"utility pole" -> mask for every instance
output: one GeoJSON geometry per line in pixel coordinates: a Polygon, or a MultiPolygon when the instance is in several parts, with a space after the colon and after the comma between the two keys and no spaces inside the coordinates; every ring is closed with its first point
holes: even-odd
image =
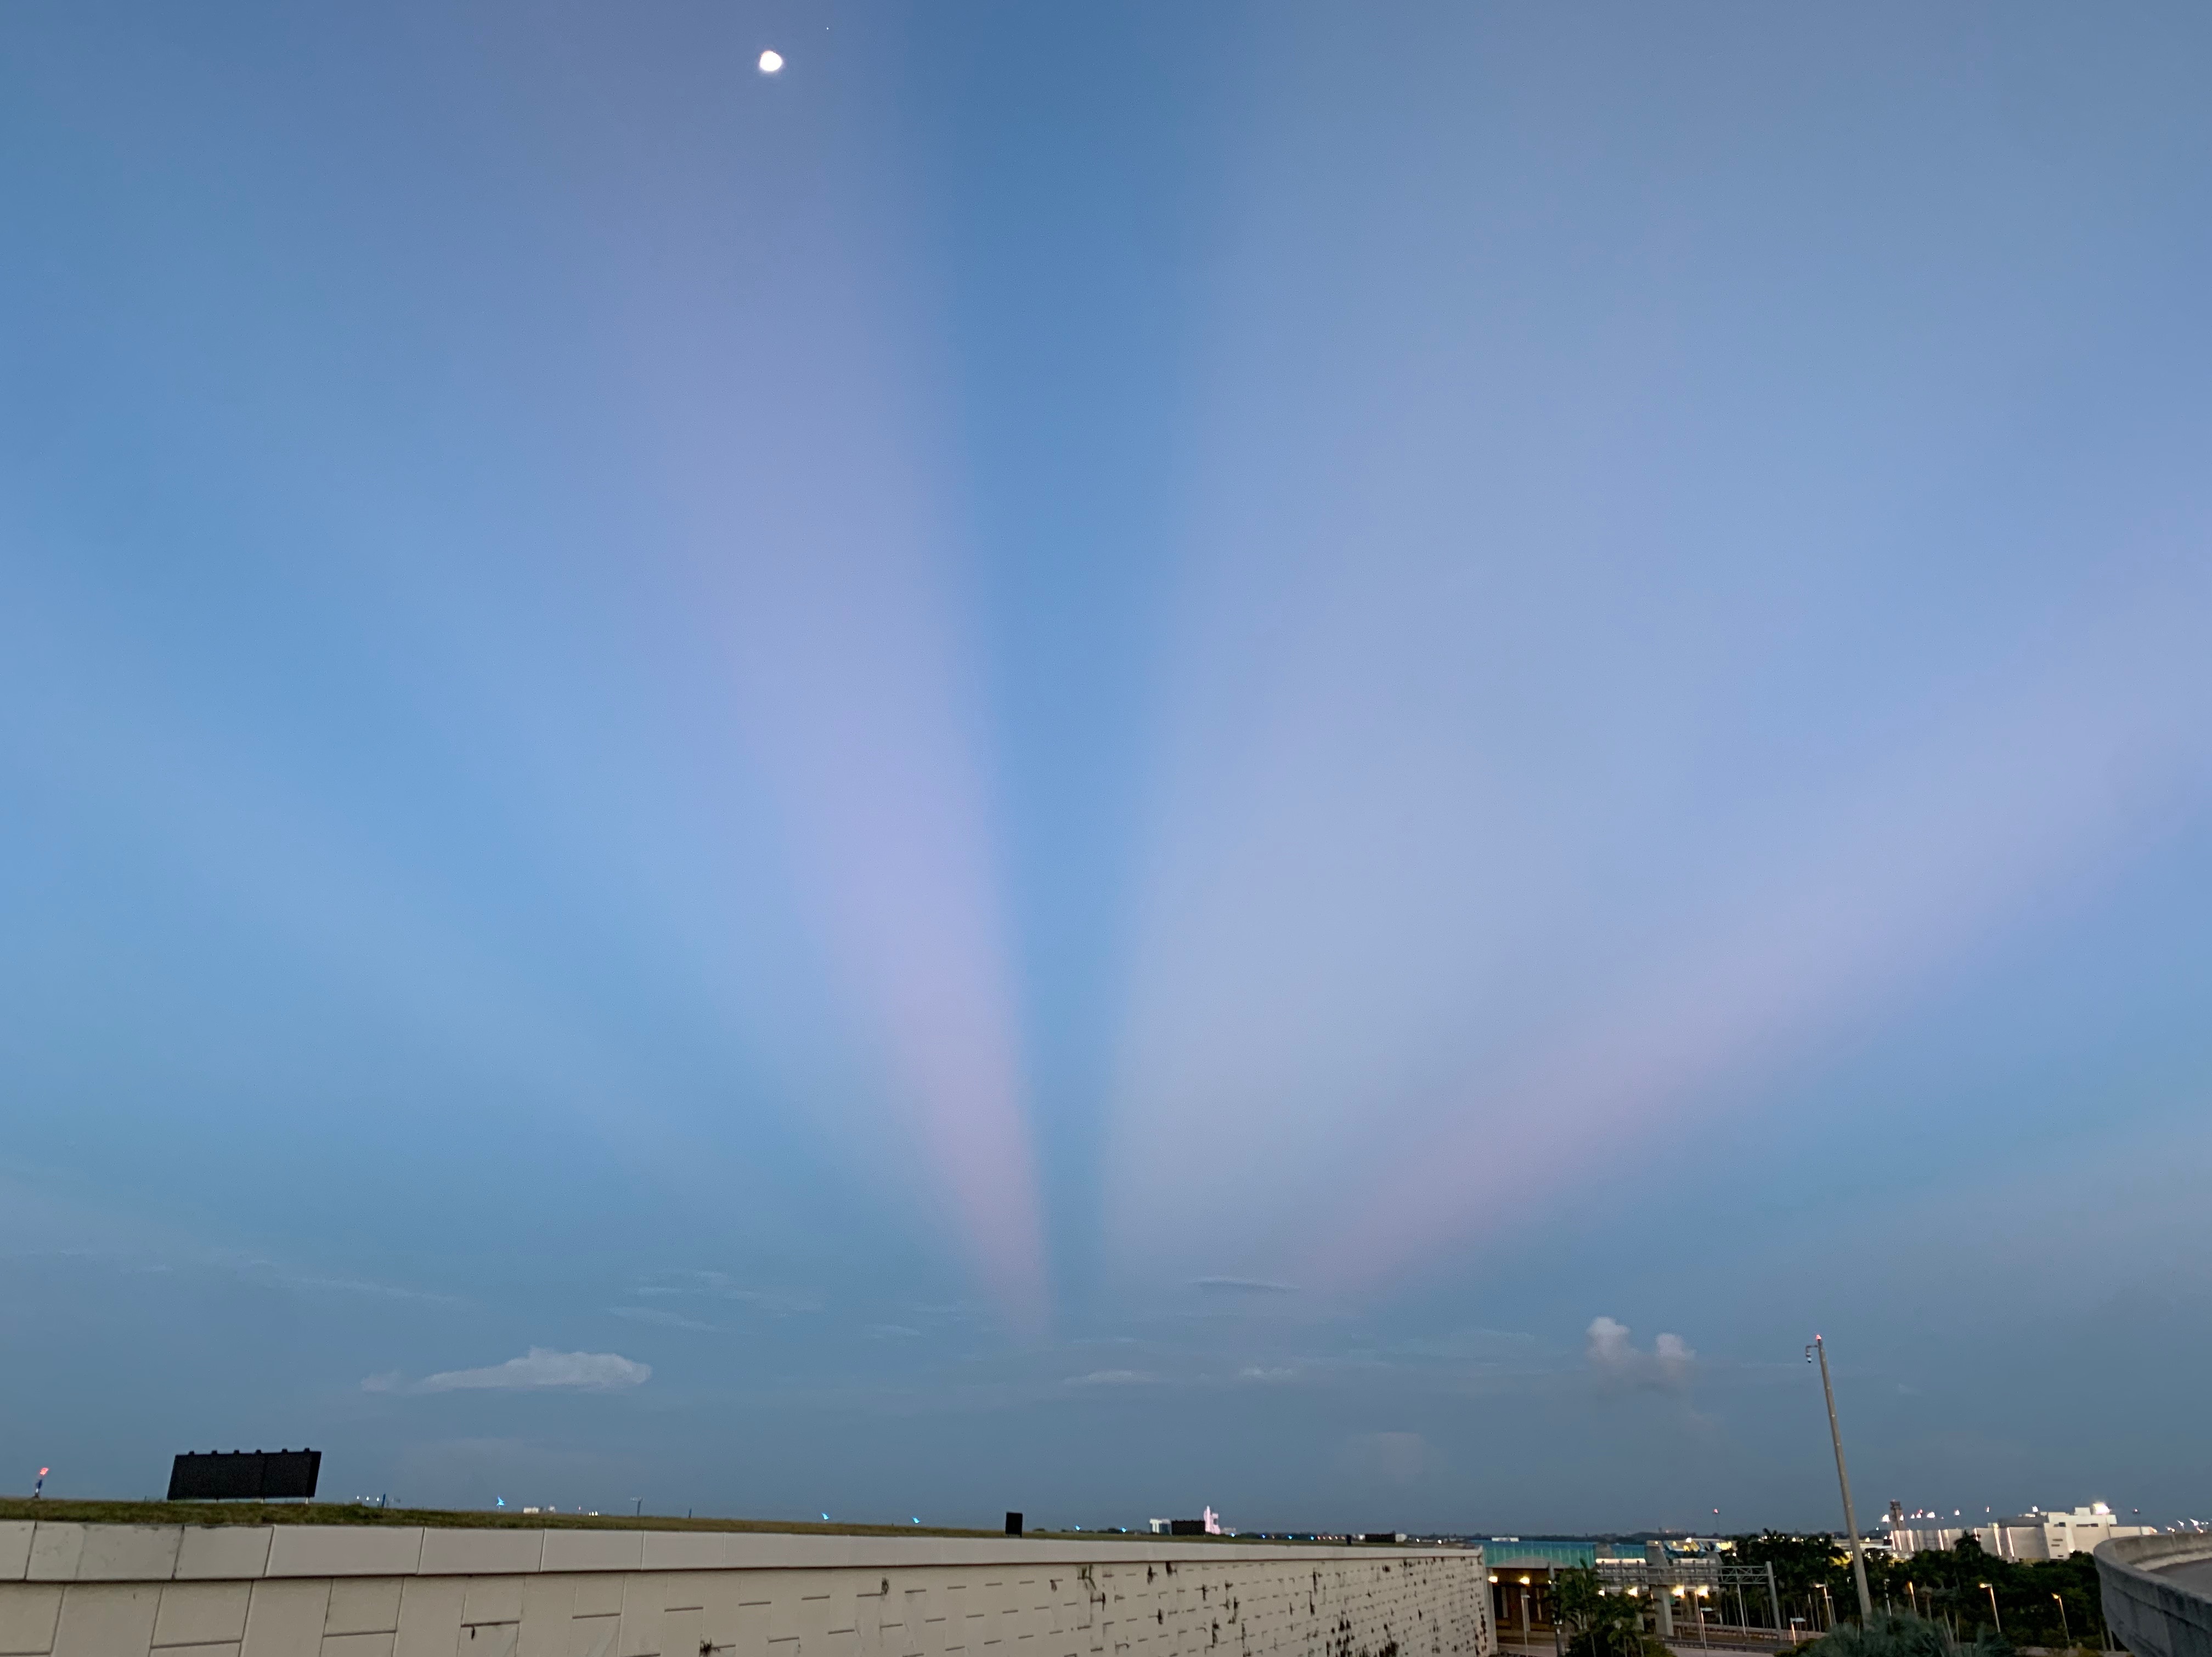
{"type": "Polygon", "coordinates": [[[1871,1601],[1863,1562],[1863,1545],[1856,1526],[1823,1338],[1816,1334],[1814,1343],[1805,1350],[1808,1363],[1817,1357],[1823,1385],[1850,1550],[1854,1581],[1863,1626],[1871,1619],[1871,1601]]]}

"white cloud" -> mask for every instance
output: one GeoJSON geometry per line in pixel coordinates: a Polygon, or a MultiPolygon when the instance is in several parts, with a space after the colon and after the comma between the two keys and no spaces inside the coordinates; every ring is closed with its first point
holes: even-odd
{"type": "Polygon", "coordinates": [[[1593,1320],[1587,1332],[1587,1352],[1591,1365],[1601,1370],[1617,1370],[1627,1366],[1634,1356],[1628,1327],[1609,1317],[1601,1315],[1593,1320]]]}
{"type": "MultiPolygon", "coordinates": [[[[415,1393],[437,1393],[458,1390],[529,1390],[559,1387],[608,1392],[641,1384],[652,1375],[651,1366],[611,1353],[563,1352],[533,1347],[524,1356],[492,1367],[435,1373],[404,1389],[415,1393]]],[[[363,1382],[364,1390],[398,1390],[395,1377],[380,1376],[363,1382]]]]}
{"type": "Polygon", "coordinates": [[[1151,1384],[1158,1378],[1148,1374],[1127,1369],[1108,1369],[1091,1372],[1084,1375],[1068,1378],[1066,1384],[1073,1386],[1121,1386],[1151,1384]]]}
{"type": "Polygon", "coordinates": [[[1297,1372],[1293,1367],[1265,1367],[1254,1365],[1245,1367],[1239,1371],[1239,1379],[1249,1381],[1267,1382],[1284,1382],[1296,1379],[1297,1372]]]}
{"type": "Polygon", "coordinates": [[[1587,1332],[1586,1354],[1590,1366],[1605,1381],[1623,1386],[1674,1387],[1686,1382],[1697,1354],[1679,1334],[1658,1333],[1649,1352],[1635,1347],[1629,1326],[1602,1314],[1591,1321],[1587,1332]]]}

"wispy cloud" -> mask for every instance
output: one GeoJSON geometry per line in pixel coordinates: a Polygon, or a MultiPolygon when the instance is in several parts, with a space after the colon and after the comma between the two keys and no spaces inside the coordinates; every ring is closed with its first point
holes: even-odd
{"type": "Polygon", "coordinates": [[[459,1296],[373,1280],[326,1276],[289,1271],[270,1261],[252,1260],[240,1266],[240,1275],[307,1293],[355,1296],[446,1306],[459,1306],[465,1303],[459,1296]]]}
{"type": "Polygon", "coordinates": [[[1436,1336],[1418,1337],[1394,1343],[1387,1350],[1391,1356],[1496,1365],[1508,1363],[1524,1367],[1544,1361],[1547,1356],[1534,1335],[1526,1332],[1472,1326],[1436,1336]]]}
{"type": "Polygon", "coordinates": [[[608,1308],[609,1314],[635,1322],[702,1332],[720,1332],[720,1326],[659,1308],[628,1306],[608,1308]]]}
{"type": "Polygon", "coordinates": [[[823,1302],[814,1293],[778,1289],[760,1289],[743,1285],[725,1273],[714,1271],[696,1271],[670,1274],[659,1282],[641,1285],[635,1291],[641,1296],[665,1297],[695,1296],[735,1303],[777,1316],[820,1313],[823,1302]]]}
{"type": "Polygon", "coordinates": [[[1192,1285],[1203,1294],[1232,1296],[1253,1296],[1288,1295],[1297,1292],[1294,1285],[1266,1280],[1223,1276],[1208,1276],[1194,1279],[1192,1285]]]}
{"type": "Polygon", "coordinates": [[[1117,1387],[1155,1384],[1158,1378],[1150,1374],[1129,1369],[1104,1369],[1067,1379],[1066,1385],[1085,1387],[1117,1387]]]}
{"type": "Polygon", "coordinates": [[[653,1372],[649,1365],[612,1353],[564,1352],[534,1347],[523,1356],[495,1366],[436,1373],[409,1384],[396,1372],[370,1375],[361,1383],[363,1392],[430,1393],[465,1390],[533,1390],[565,1387],[588,1391],[618,1391],[643,1384],[653,1372]]]}

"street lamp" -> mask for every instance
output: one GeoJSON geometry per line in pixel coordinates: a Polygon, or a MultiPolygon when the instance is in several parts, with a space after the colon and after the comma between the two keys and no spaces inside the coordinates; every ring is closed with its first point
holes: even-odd
{"type": "Polygon", "coordinates": [[[1989,1594],[1992,1610],[1993,1621],[1996,1633],[2001,1636],[2002,1633],[2001,1619],[1993,1585],[1985,1581],[1979,1584],[1989,1594]]]}
{"type": "MultiPolygon", "coordinates": [[[[1850,1551],[1851,1563],[1862,1626],[1871,1618],[1871,1599],[1864,1565],[1863,1545],[1856,1526],[1823,1338],[1816,1334],[1814,1340],[1805,1350],[1808,1363],[1817,1359],[1821,1376],[1850,1551]]],[[[1832,1607],[1831,1602],[1829,1623],[1833,1627],[1832,1607]]]]}
{"type": "Polygon", "coordinates": [[[2062,1621],[2062,1633],[2068,1648],[2071,1650],[2070,1628],[2066,1616],[2065,1605],[2063,1594],[2055,1593],[2051,1596],[2057,1603],[2062,1621]]]}

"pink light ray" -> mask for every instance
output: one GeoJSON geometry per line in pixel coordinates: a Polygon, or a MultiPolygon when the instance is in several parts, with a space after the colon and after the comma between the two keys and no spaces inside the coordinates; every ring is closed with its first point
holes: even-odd
{"type": "Polygon", "coordinates": [[[1891,774],[1835,810],[1836,833],[1810,846],[1783,877],[1732,903],[1732,916],[1662,965],[1641,995],[1602,1013],[1508,1076],[1471,1083],[1441,1132],[1415,1136],[1419,1151],[1370,1169],[1363,1201],[1303,1263],[1305,1281],[1339,1293],[1375,1284],[1529,1211],[1579,1170],[1748,1103],[1759,1079],[1830,1029],[1894,1003],[2043,898],[2069,893],[2118,865],[2162,828],[2154,802],[2203,783],[2212,732],[2202,639],[2203,595],[2177,592],[2108,622],[2069,671],[2008,705],[1954,721],[1891,774]],[[1511,1132],[1510,1166],[1496,1154],[1499,1133],[1511,1132]]]}
{"type": "MultiPolygon", "coordinates": [[[[1034,1332],[1048,1312],[1041,1208],[1009,968],[976,647],[964,634],[960,546],[937,479],[951,470],[934,453],[920,373],[887,317],[891,300],[866,273],[890,263],[835,246],[806,267],[814,280],[803,293],[777,282],[756,297],[710,351],[647,329],[648,399],[668,521],[686,553],[744,750],[772,797],[788,848],[793,879],[862,1040],[872,1050],[898,1132],[892,1145],[853,1146],[853,1163],[890,1178],[958,1237],[960,1252],[1015,1326],[1034,1332]]],[[[666,306],[671,315],[719,313],[704,300],[666,306]]]]}

